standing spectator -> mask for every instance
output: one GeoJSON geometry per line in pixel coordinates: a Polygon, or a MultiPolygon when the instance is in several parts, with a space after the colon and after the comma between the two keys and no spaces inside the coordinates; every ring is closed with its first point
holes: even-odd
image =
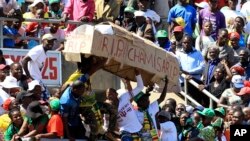
{"type": "Polygon", "coordinates": [[[199,14],[199,22],[198,20],[200,28],[202,28],[205,22],[207,21],[211,21],[212,25],[213,29],[212,27],[212,32],[211,36],[215,39],[217,39],[217,37],[219,29],[224,28],[226,27],[225,18],[223,14],[224,13],[221,13],[218,9],[218,0],[209,0],[209,6],[211,7],[204,9],[202,9],[199,14]]]}
{"type": "Polygon", "coordinates": [[[61,106],[60,111],[62,116],[63,126],[65,130],[65,135],[68,139],[72,140],[73,139],[85,139],[85,131],[86,131],[81,121],[79,109],[81,98],[85,90],[85,88],[84,83],[78,80],[75,80],[72,85],[65,90],[60,99],[60,102],[61,106]]]}
{"type": "Polygon", "coordinates": [[[170,39],[171,45],[171,51],[175,51],[174,52],[182,50],[182,41],[184,34],[184,30],[182,26],[178,26],[174,27],[173,31],[173,35],[170,39]]]}
{"type": "MultiPolygon", "coordinates": [[[[171,20],[181,16],[184,20],[186,24],[184,30],[184,32],[188,34],[190,36],[192,36],[193,30],[194,32],[195,25],[197,21],[196,15],[196,11],[193,6],[188,5],[186,0],[179,0],[178,4],[177,4],[173,7],[170,9],[168,17],[168,24],[171,25],[173,21],[171,20]]],[[[169,37],[171,37],[171,34],[174,27],[173,26],[169,26],[168,31],[169,35],[170,33],[169,37]]]]}
{"type": "Polygon", "coordinates": [[[157,42],[159,45],[161,47],[167,51],[170,50],[170,42],[168,38],[168,34],[166,30],[159,30],[158,32],[157,30],[156,36],[157,42]]]}
{"type": "MultiPolygon", "coordinates": [[[[62,19],[64,20],[68,19],[77,21],[86,22],[90,22],[92,21],[94,16],[95,6],[94,0],[68,0],[68,1],[65,6],[64,9],[63,15],[62,19]]],[[[76,28],[76,25],[73,25],[69,24],[66,30],[66,33],[68,33],[72,31],[76,28]]]]}
{"type": "Polygon", "coordinates": [[[50,34],[45,34],[42,39],[42,44],[35,47],[30,50],[27,55],[23,58],[22,63],[23,68],[28,79],[33,80],[38,80],[43,88],[43,92],[42,99],[47,100],[49,97],[48,91],[46,92],[47,89],[46,88],[42,81],[42,77],[41,70],[44,65],[45,61],[47,57],[46,52],[49,50],[51,50],[54,44],[54,42],[55,38],[50,34]]]}
{"type": "Polygon", "coordinates": [[[106,21],[115,22],[115,21],[119,14],[120,10],[120,5],[117,0],[95,0],[96,12],[96,21],[98,22],[102,22],[106,21]]]}
{"type": "Polygon", "coordinates": [[[250,79],[250,69],[249,56],[249,52],[246,50],[241,50],[239,53],[239,58],[240,58],[239,62],[234,65],[235,66],[239,66],[243,68],[244,68],[245,72],[244,70],[245,74],[244,72],[245,79],[249,81],[250,79]]]}

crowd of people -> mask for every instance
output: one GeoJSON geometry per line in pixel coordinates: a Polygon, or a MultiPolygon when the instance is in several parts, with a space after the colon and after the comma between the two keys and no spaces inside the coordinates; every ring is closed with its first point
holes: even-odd
{"type": "Polygon", "coordinates": [[[30,49],[25,57],[19,63],[5,58],[0,50],[0,136],[0,140],[11,141],[18,141],[23,139],[38,140],[45,138],[74,140],[78,139],[95,140],[100,139],[116,141],[120,140],[125,141],[154,141],[158,140],[165,141],[230,141],[230,125],[250,125],[250,66],[249,62],[250,46],[250,1],[242,0],[61,0],[34,0],[30,1],[14,0],[0,0],[0,17],[13,18],[18,20],[4,20],[3,35],[7,37],[3,39],[3,48],[30,49]],[[77,62],[77,69],[62,86],[49,90],[42,80],[41,70],[47,57],[46,52],[50,50],[63,51],[66,38],[77,26],[72,24],[67,24],[68,20],[78,21],[84,24],[97,24],[101,22],[112,22],[141,37],[154,43],[177,58],[180,65],[180,74],[185,74],[185,78],[180,75],[180,86],[184,88],[184,79],[194,79],[199,85],[198,89],[188,82],[188,94],[203,106],[185,105],[172,98],[165,100],[168,82],[168,78],[164,78],[165,84],[159,98],[155,101],[150,101],[149,98],[154,88],[153,84],[148,86],[144,92],[144,82],[139,70],[134,69],[137,85],[134,89],[128,80],[124,79],[125,89],[119,90],[108,87],[104,95],[104,101],[97,101],[91,88],[90,77],[104,66],[107,59],[81,56],[81,62],[77,62]],[[209,98],[201,92],[205,89],[220,100],[213,103],[213,107],[209,108],[209,98]],[[26,21],[24,19],[45,19],[42,23],[26,21]],[[61,22],[46,23],[46,19],[54,19],[61,22]],[[35,37],[26,39],[20,37],[35,37]]]}

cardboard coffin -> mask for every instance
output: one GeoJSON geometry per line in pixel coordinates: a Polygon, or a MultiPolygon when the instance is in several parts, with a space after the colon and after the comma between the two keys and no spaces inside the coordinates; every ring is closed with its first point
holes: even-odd
{"type": "Polygon", "coordinates": [[[162,83],[162,79],[167,75],[169,80],[169,85],[168,90],[173,92],[179,91],[179,85],[178,81],[179,77],[179,64],[177,60],[174,55],[157,46],[152,42],[142,38],[133,33],[129,32],[122,28],[112,23],[102,23],[94,26],[92,25],[82,25],[75,29],[66,39],[65,48],[63,52],[67,61],[81,62],[80,55],[81,53],[87,55],[93,55],[97,57],[103,57],[108,58],[106,65],[103,69],[116,75],[123,78],[127,78],[135,82],[135,78],[134,69],[136,68],[140,70],[145,86],[152,82],[157,83],[162,83]]]}

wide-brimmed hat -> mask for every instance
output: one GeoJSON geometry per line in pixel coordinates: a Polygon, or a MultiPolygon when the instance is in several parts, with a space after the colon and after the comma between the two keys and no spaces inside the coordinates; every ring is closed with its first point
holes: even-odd
{"type": "Polygon", "coordinates": [[[35,119],[41,116],[42,114],[43,116],[43,112],[42,109],[40,105],[40,102],[38,101],[34,101],[30,103],[27,108],[26,115],[26,116],[31,118],[34,119],[35,119]]]}
{"type": "Polygon", "coordinates": [[[12,76],[7,76],[1,84],[1,86],[8,89],[14,88],[18,88],[21,86],[18,86],[17,79],[12,76]]]}

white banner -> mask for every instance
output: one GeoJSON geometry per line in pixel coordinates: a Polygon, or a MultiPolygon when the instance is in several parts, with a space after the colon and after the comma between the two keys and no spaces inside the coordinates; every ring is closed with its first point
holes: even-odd
{"type": "MultiPolygon", "coordinates": [[[[46,61],[42,70],[42,75],[43,81],[46,85],[61,86],[62,82],[62,74],[61,70],[62,66],[61,59],[61,53],[57,51],[49,51],[46,53],[48,57],[47,57],[46,61]]],[[[22,58],[27,54],[29,50],[21,49],[7,49],[3,48],[1,49],[3,52],[4,58],[8,58],[12,60],[14,62],[19,62],[21,63],[22,58]]]]}

